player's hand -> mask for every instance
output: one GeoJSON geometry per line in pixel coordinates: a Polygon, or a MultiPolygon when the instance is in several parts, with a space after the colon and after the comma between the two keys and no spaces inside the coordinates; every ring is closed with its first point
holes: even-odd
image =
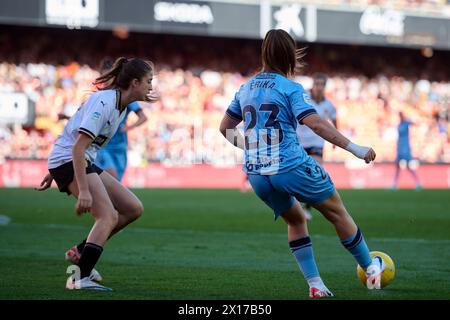
{"type": "Polygon", "coordinates": [[[375,160],[376,156],[376,153],[375,152],[371,147],[368,152],[366,154],[364,158],[364,159],[366,163],[370,163],[370,162],[375,160]]]}
{"type": "Polygon", "coordinates": [[[34,188],[37,191],[43,191],[49,188],[50,188],[51,185],[53,180],[52,176],[49,174],[47,174],[43,179],[41,183],[40,182],[40,187],[34,188]]]}
{"type": "Polygon", "coordinates": [[[375,160],[376,155],[375,151],[371,148],[370,147],[360,146],[351,142],[349,142],[349,143],[345,149],[347,150],[357,157],[357,158],[364,159],[366,163],[370,163],[371,161],[375,160]]]}
{"type": "Polygon", "coordinates": [[[89,191],[80,191],[76,205],[76,210],[75,210],[78,215],[91,211],[92,203],[92,197],[89,191]]]}

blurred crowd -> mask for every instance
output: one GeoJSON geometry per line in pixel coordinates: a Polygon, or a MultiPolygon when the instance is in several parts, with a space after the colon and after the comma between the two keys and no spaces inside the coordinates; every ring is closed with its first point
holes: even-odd
{"type": "MultiPolygon", "coordinates": [[[[437,53],[434,60],[421,57],[419,52],[404,55],[404,59],[389,64],[390,54],[379,50],[371,56],[358,51],[363,49],[326,46],[308,49],[307,65],[302,75],[295,79],[307,89],[311,87],[313,73],[319,71],[328,73],[329,77],[325,93],[337,108],[338,129],[357,143],[374,146],[378,161],[394,161],[397,138],[398,112],[403,111],[415,124],[411,129],[411,143],[413,155],[422,162],[450,162],[450,83],[445,65],[446,54],[440,61],[437,53]]],[[[142,107],[149,120],[142,126],[129,132],[129,164],[134,165],[144,165],[149,162],[159,162],[169,165],[179,165],[195,163],[229,164],[240,160],[241,154],[222,137],[218,130],[220,121],[231,100],[241,84],[259,69],[258,43],[249,42],[241,46],[241,54],[237,56],[235,48],[242,40],[205,40],[214,50],[206,50],[192,38],[186,46],[177,41],[160,38],[146,46],[152,53],[149,57],[156,63],[157,69],[153,84],[161,99],[151,105],[142,103],[142,107]],[[171,43],[181,46],[179,50],[170,47],[171,43]]],[[[39,39],[43,44],[29,50],[19,50],[20,46],[14,47],[16,54],[0,56],[0,92],[23,92],[35,103],[36,119],[33,126],[25,127],[18,125],[0,125],[0,161],[5,158],[24,159],[45,159],[49,154],[52,144],[65,125],[65,120],[59,120],[62,114],[71,116],[93,90],[92,82],[99,74],[96,69],[101,58],[107,53],[111,57],[141,55],[131,50],[124,52],[115,50],[113,45],[98,46],[106,49],[95,53],[91,49],[75,54],[63,47],[56,57],[53,51],[44,50],[46,40],[39,39]]],[[[352,157],[349,153],[326,144],[324,157],[327,162],[344,161],[352,157]]],[[[0,33],[0,46],[5,39],[0,33]]],[[[132,122],[136,119],[131,115],[128,121],[132,122]]],[[[142,48],[137,44],[130,48],[142,48]]]]}

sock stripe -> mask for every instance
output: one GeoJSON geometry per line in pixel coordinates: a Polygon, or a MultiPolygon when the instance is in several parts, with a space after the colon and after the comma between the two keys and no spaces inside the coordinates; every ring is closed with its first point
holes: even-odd
{"type": "Polygon", "coordinates": [[[346,246],[347,249],[352,249],[359,245],[361,242],[363,238],[364,237],[360,237],[357,243],[352,246],[346,246]]]}
{"type": "Polygon", "coordinates": [[[352,240],[348,242],[349,241],[342,241],[342,244],[348,249],[352,248],[359,244],[362,238],[362,235],[359,228],[358,227],[356,234],[352,240]]]}
{"type": "Polygon", "coordinates": [[[292,253],[300,249],[305,248],[312,245],[312,243],[309,236],[308,236],[289,242],[289,245],[292,253]]]}
{"type": "Polygon", "coordinates": [[[304,245],[303,246],[293,247],[290,248],[290,249],[292,253],[293,253],[298,250],[301,249],[308,247],[311,247],[312,245],[312,243],[304,245]]]}
{"type": "Polygon", "coordinates": [[[306,237],[305,237],[289,242],[290,247],[296,247],[311,243],[310,237],[308,236],[306,237]]]}

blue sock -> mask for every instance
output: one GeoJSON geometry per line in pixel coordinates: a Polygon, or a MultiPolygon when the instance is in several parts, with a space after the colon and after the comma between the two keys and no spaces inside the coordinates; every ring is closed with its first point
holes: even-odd
{"type": "Polygon", "coordinates": [[[371,263],[372,259],[370,256],[369,250],[367,245],[362,234],[358,228],[356,233],[352,236],[346,239],[341,241],[344,246],[354,257],[357,261],[360,266],[365,270],[371,263]]]}
{"type": "Polygon", "coordinates": [[[299,266],[306,280],[308,280],[316,277],[320,277],[315,261],[312,248],[312,244],[310,238],[311,237],[304,237],[299,239],[289,242],[289,245],[292,253],[296,259],[299,266]]]}

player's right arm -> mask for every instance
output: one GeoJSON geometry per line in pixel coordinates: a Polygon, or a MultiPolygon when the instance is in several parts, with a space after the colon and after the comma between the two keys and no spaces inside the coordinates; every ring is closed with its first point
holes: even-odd
{"type": "Polygon", "coordinates": [[[78,129],[79,133],[76,141],[72,149],[72,155],[75,178],[78,186],[79,194],[76,206],[76,213],[81,214],[90,211],[92,206],[92,198],[88,184],[86,170],[87,163],[86,158],[86,151],[99,134],[102,128],[107,124],[111,111],[114,107],[115,101],[108,101],[106,97],[103,94],[99,93],[95,96],[91,96],[84,106],[86,109],[84,117],[78,129]],[[102,107],[105,103],[106,100],[106,107],[102,107]]]}
{"type": "Polygon", "coordinates": [[[368,163],[375,160],[376,154],[374,150],[370,147],[360,146],[352,142],[344,136],[331,124],[327,121],[323,119],[316,113],[313,113],[302,119],[302,124],[306,125],[318,135],[329,142],[350,152],[357,157],[361,159],[364,159],[366,163],[368,163]]]}
{"type": "Polygon", "coordinates": [[[242,134],[236,127],[242,120],[237,119],[228,115],[229,114],[225,114],[221,122],[220,127],[220,131],[225,138],[231,143],[235,146],[241,149],[244,149],[244,138],[242,134]]]}
{"type": "Polygon", "coordinates": [[[89,190],[86,172],[86,167],[87,163],[85,159],[85,154],[86,150],[94,140],[91,137],[81,132],[80,132],[76,141],[72,149],[73,165],[74,169],[74,173],[78,188],[79,192],[78,198],[76,206],[76,213],[80,215],[81,214],[90,211],[92,206],[92,198],[91,194],[89,190]]]}
{"type": "Polygon", "coordinates": [[[221,122],[220,127],[220,131],[225,138],[231,143],[235,146],[241,149],[244,149],[245,145],[244,135],[236,128],[239,123],[243,121],[239,99],[240,90],[238,91],[235,96],[227,110],[221,122]]]}
{"type": "Polygon", "coordinates": [[[51,186],[53,179],[50,173],[48,173],[43,179],[39,187],[33,188],[38,191],[43,191],[51,187],[51,186]]]}

